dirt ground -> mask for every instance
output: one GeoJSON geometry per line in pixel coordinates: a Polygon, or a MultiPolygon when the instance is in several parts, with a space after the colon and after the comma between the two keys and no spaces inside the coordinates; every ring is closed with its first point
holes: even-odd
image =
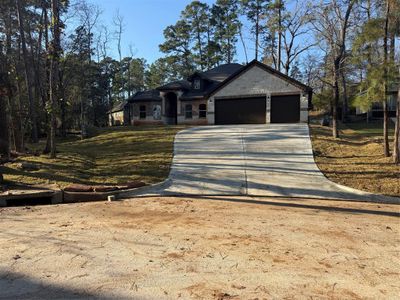
{"type": "Polygon", "coordinates": [[[7,208],[0,209],[0,299],[15,298],[22,299],[37,298],[73,298],[194,299],[398,299],[400,292],[400,207],[395,205],[330,201],[281,199],[225,198],[147,198],[108,203],[103,202],[65,205],[7,208]]]}

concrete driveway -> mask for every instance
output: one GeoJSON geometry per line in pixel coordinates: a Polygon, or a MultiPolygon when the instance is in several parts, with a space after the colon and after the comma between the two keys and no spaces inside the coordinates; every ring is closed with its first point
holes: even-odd
{"type": "Polygon", "coordinates": [[[357,200],[389,202],[398,201],[394,198],[371,194],[339,185],[327,179],[320,171],[314,161],[308,127],[306,124],[269,124],[265,125],[209,126],[192,128],[179,132],[175,140],[175,152],[171,171],[168,180],[162,184],[149,189],[142,190],[140,194],[159,195],[239,195],[281,197],[291,197],[357,200]]]}

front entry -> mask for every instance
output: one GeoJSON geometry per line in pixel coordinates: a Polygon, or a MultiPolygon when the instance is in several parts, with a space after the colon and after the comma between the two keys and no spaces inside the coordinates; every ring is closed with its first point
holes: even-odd
{"type": "Polygon", "coordinates": [[[219,125],[232,124],[266,124],[266,96],[260,97],[243,98],[221,99],[215,99],[215,124],[219,125]]]}
{"type": "Polygon", "coordinates": [[[171,92],[165,95],[165,110],[166,124],[172,125],[176,125],[177,123],[177,96],[175,93],[171,92]]]}

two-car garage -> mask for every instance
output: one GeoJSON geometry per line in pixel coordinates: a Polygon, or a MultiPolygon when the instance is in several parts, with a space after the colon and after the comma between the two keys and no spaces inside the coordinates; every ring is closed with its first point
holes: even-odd
{"type": "Polygon", "coordinates": [[[253,61],[232,75],[209,94],[209,124],[225,125],[226,124],[255,124],[278,123],[291,123],[308,122],[308,111],[311,105],[312,88],[272,68],[257,61],[253,61]]]}
{"type": "MultiPolygon", "coordinates": [[[[215,124],[219,125],[234,124],[263,124],[267,123],[267,96],[260,96],[256,97],[245,97],[237,98],[215,99],[215,124]]],[[[300,121],[300,95],[277,95],[271,97],[270,106],[270,123],[296,123],[300,121]]]]}

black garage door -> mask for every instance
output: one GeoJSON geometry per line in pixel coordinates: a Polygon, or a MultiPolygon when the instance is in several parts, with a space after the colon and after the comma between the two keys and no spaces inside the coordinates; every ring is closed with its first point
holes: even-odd
{"type": "Polygon", "coordinates": [[[253,98],[247,98],[225,99],[215,99],[215,124],[221,125],[226,124],[262,124],[266,123],[266,97],[257,97],[253,98]]]}
{"type": "Polygon", "coordinates": [[[295,123],[300,121],[300,95],[287,95],[283,96],[271,96],[271,123],[295,123]]]}

